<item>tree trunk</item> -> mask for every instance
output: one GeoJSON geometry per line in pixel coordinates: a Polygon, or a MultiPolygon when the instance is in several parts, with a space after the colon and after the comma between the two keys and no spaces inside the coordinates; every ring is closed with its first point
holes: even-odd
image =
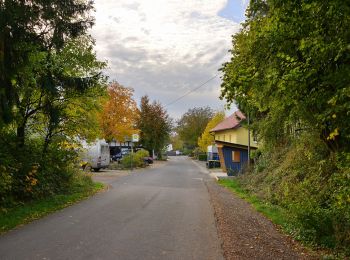
{"type": "MultiPolygon", "coordinates": [[[[1,28],[0,31],[0,119],[6,123],[9,123],[13,119],[11,110],[12,106],[12,101],[13,96],[11,84],[9,77],[11,70],[12,69],[7,66],[11,66],[10,54],[9,47],[9,43],[6,43],[6,37],[9,33],[7,28],[1,28]]],[[[3,8],[3,4],[0,0],[0,8],[3,8]]],[[[3,20],[2,23],[3,26],[3,20]]]]}
{"type": "Polygon", "coordinates": [[[50,139],[50,137],[48,133],[45,138],[45,139],[42,152],[42,156],[44,156],[46,153],[47,152],[51,137],[50,139]]]}
{"type": "Polygon", "coordinates": [[[51,141],[51,139],[53,135],[53,129],[51,125],[51,123],[49,127],[48,126],[48,131],[45,137],[42,153],[42,155],[43,157],[46,153],[48,149],[48,147],[51,141]]]}
{"type": "Polygon", "coordinates": [[[18,148],[23,148],[25,144],[25,123],[23,124],[18,127],[17,128],[17,144],[18,148]]]}

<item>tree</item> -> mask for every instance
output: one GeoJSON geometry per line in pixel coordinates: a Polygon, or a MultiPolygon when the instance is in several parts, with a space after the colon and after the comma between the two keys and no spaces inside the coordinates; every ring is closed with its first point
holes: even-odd
{"type": "Polygon", "coordinates": [[[47,65],[47,53],[42,52],[38,53],[33,53],[30,60],[31,64],[27,66],[26,70],[21,72],[21,81],[13,80],[15,84],[23,88],[17,92],[21,95],[16,102],[17,106],[15,121],[17,128],[17,142],[21,148],[25,145],[26,133],[37,134],[44,137],[43,153],[45,152],[53,137],[57,135],[74,136],[86,137],[93,132],[97,135],[96,122],[95,111],[99,109],[99,105],[95,100],[105,92],[104,77],[98,72],[105,67],[105,63],[97,61],[95,54],[92,51],[92,39],[89,37],[79,37],[66,42],[67,43],[60,52],[50,54],[50,65],[60,79],[54,79],[52,74],[52,78],[56,85],[52,85],[49,91],[40,84],[45,84],[43,80],[47,75],[45,69],[47,65]]]}
{"type": "Polygon", "coordinates": [[[178,134],[175,134],[170,137],[170,143],[172,144],[173,150],[181,150],[182,152],[183,148],[183,142],[179,136],[178,134]]]}
{"type": "Polygon", "coordinates": [[[277,142],[288,139],[295,130],[306,131],[314,131],[327,145],[331,151],[344,150],[349,150],[350,132],[350,123],[348,113],[350,109],[350,97],[349,93],[350,69],[349,43],[350,33],[348,29],[350,25],[350,5],[349,1],[334,0],[325,2],[317,0],[305,1],[256,0],[251,2],[248,12],[248,19],[241,32],[233,37],[232,59],[221,68],[224,73],[222,88],[222,96],[230,102],[236,100],[241,111],[249,111],[252,119],[266,143],[277,142]]]}
{"type": "Polygon", "coordinates": [[[0,183],[4,177],[11,180],[11,191],[10,198],[35,198],[64,190],[69,186],[74,174],[73,167],[76,157],[72,144],[75,137],[91,137],[97,133],[96,124],[96,112],[99,108],[99,99],[105,92],[105,77],[100,73],[107,63],[98,61],[93,50],[94,41],[88,36],[87,31],[93,24],[93,17],[89,14],[93,7],[92,1],[71,0],[63,1],[54,0],[50,1],[37,0],[31,1],[7,0],[0,0],[0,145],[0,167],[6,169],[5,174],[0,176],[0,183]],[[35,167],[35,187],[26,187],[27,180],[34,177],[32,171],[35,167]]]}
{"type": "Polygon", "coordinates": [[[208,123],[212,118],[214,113],[212,109],[208,107],[201,107],[197,108],[193,108],[188,110],[181,118],[177,123],[177,127],[176,130],[183,142],[187,149],[192,149],[197,146],[198,138],[200,137],[208,123]]]}
{"type": "Polygon", "coordinates": [[[150,103],[148,96],[143,96],[141,99],[140,112],[140,116],[138,120],[137,127],[140,131],[140,142],[144,148],[146,148],[151,154],[154,150],[160,159],[162,155],[161,151],[166,145],[169,140],[170,133],[171,129],[171,121],[166,111],[160,103],[156,102],[150,103]]]}
{"type": "Polygon", "coordinates": [[[99,75],[74,76],[67,74],[63,67],[57,66],[57,58],[70,41],[86,34],[88,28],[92,27],[93,19],[89,14],[93,7],[91,1],[79,1],[75,0],[61,1],[56,0],[52,1],[17,1],[0,1],[0,111],[0,126],[6,126],[15,120],[18,146],[23,148],[25,140],[26,128],[29,118],[40,112],[52,115],[51,120],[55,117],[54,101],[58,99],[63,91],[76,91],[85,89],[99,81],[99,75]],[[32,103],[38,104],[33,109],[32,103]]]}
{"type": "Polygon", "coordinates": [[[124,141],[126,136],[130,137],[132,134],[138,132],[135,128],[139,114],[136,103],[132,97],[133,93],[133,89],[124,87],[116,82],[112,82],[108,88],[108,98],[107,102],[103,105],[103,109],[100,115],[100,123],[103,133],[105,139],[108,140],[124,141]]]}
{"type": "Polygon", "coordinates": [[[212,136],[210,133],[210,131],[218,124],[225,119],[225,115],[224,111],[221,111],[216,113],[215,114],[211,120],[208,123],[204,131],[201,136],[198,140],[198,145],[200,149],[202,152],[206,152],[208,146],[213,144],[214,140],[213,134],[212,136]]]}

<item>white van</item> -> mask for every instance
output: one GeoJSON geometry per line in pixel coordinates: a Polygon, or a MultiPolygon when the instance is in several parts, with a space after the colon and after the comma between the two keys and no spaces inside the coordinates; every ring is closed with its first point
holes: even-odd
{"type": "Polygon", "coordinates": [[[85,142],[83,143],[84,153],[82,160],[92,168],[96,172],[103,168],[107,168],[109,166],[110,160],[110,151],[108,143],[103,140],[96,140],[94,143],[88,144],[85,142]]]}

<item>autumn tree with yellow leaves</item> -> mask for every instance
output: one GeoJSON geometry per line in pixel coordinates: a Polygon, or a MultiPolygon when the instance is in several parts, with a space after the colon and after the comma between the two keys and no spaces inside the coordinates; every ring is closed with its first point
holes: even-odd
{"type": "Polygon", "coordinates": [[[215,113],[215,115],[213,117],[208,123],[204,131],[200,137],[198,139],[198,145],[200,149],[202,152],[206,152],[208,146],[213,144],[214,143],[214,139],[213,135],[210,134],[210,131],[218,124],[225,119],[225,115],[224,111],[222,111],[215,113]]]}
{"type": "Polygon", "coordinates": [[[138,132],[135,126],[139,115],[139,111],[136,103],[133,98],[133,94],[134,90],[131,88],[125,87],[116,82],[112,82],[108,88],[108,97],[106,102],[104,103],[102,111],[99,117],[103,136],[107,140],[125,141],[125,137],[129,137],[133,134],[138,132]]]}

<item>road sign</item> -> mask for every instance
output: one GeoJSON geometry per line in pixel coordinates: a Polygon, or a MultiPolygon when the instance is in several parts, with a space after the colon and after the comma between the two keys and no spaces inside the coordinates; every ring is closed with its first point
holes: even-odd
{"type": "Polygon", "coordinates": [[[139,135],[137,134],[133,134],[132,137],[132,142],[139,142],[139,135]]]}

